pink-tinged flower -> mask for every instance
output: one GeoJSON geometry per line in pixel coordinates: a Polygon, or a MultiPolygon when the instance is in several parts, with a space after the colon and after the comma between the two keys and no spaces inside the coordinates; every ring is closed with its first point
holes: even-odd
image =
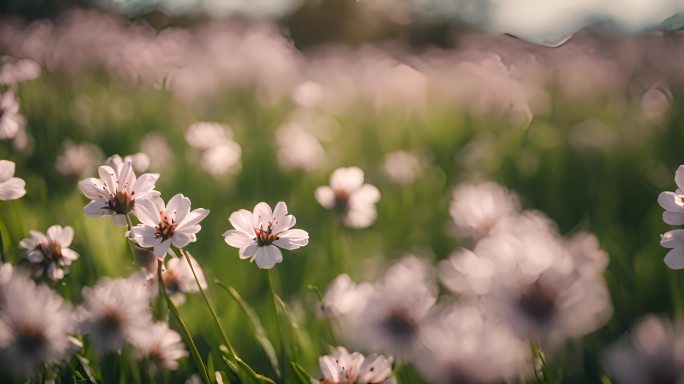
{"type": "Polygon", "coordinates": [[[26,195],[25,182],[22,178],[13,177],[15,170],[15,163],[7,160],[0,160],[0,200],[14,200],[26,195]]]}
{"type": "Polygon", "coordinates": [[[131,161],[126,161],[121,167],[113,168],[108,165],[98,167],[99,179],[93,178],[84,179],[79,182],[79,187],[86,197],[93,199],[84,209],[86,214],[93,217],[106,216],[111,216],[114,223],[119,226],[127,226],[126,216],[129,212],[137,215],[136,203],[145,199],[159,197],[159,192],[154,190],[159,174],[146,173],[137,178],[133,170],[131,161]]]}
{"type": "Polygon", "coordinates": [[[375,186],[368,184],[364,184],[364,171],[357,167],[351,167],[347,168],[339,168],[334,171],[330,178],[330,186],[324,186],[318,187],[315,191],[315,198],[324,208],[336,210],[341,214],[345,225],[355,228],[364,228],[370,226],[375,219],[377,215],[375,204],[380,200],[380,192],[375,186]]]}
{"type": "Polygon", "coordinates": [[[53,225],[48,229],[46,234],[36,231],[30,231],[31,237],[21,240],[20,245],[26,251],[22,254],[32,265],[35,276],[41,276],[44,274],[50,279],[54,281],[62,279],[65,274],[65,270],[74,260],[78,259],[79,254],[69,248],[72,241],[74,232],[72,227],[68,226],[63,227],[58,225],[53,225]]]}
{"type": "Polygon", "coordinates": [[[665,191],[667,192],[661,192],[658,198],[658,203],[665,211],[663,214],[663,219],[665,223],[672,225],[680,225],[684,224],[684,165],[680,165],[675,174],[675,180],[677,187],[676,192],[665,191]]]}
{"type": "Polygon", "coordinates": [[[308,244],[309,236],[306,231],[299,229],[292,229],[296,222],[295,216],[288,214],[287,207],[284,202],[278,202],[273,212],[266,202],[261,202],[255,206],[253,212],[243,209],[232,213],[229,220],[235,229],[226,231],[223,236],[226,243],[233,247],[239,248],[240,259],[250,258],[250,261],[256,261],[257,266],[262,269],[270,269],[282,261],[282,254],[279,248],[290,250],[298,249],[308,244]]]}
{"type": "Polygon", "coordinates": [[[24,128],[25,122],[25,117],[19,113],[19,102],[12,91],[7,91],[4,93],[0,94],[0,140],[5,139],[13,139],[24,128]]]}
{"type": "Polygon", "coordinates": [[[184,248],[190,243],[196,241],[196,235],[201,229],[199,222],[206,218],[210,211],[202,208],[191,210],[191,203],[190,199],[181,194],[176,194],[169,201],[166,206],[160,197],[141,200],[136,208],[137,216],[141,223],[132,228],[126,235],[142,247],[152,247],[154,253],[158,258],[163,259],[172,244],[178,248],[184,248]]]}

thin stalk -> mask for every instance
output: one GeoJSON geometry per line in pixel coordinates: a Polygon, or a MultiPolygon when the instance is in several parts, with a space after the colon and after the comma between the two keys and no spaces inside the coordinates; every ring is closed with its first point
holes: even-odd
{"type": "MultiPolygon", "coordinates": [[[[160,289],[166,301],[169,308],[178,322],[189,346],[191,354],[193,357],[200,370],[200,375],[204,384],[212,384],[205,365],[194,342],[185,322],[182,319],[176,307],[169,297],[165,289],[160,289]]],[[[159,260],[157,273],[158,277],[158,282],[163,288],[162,269],[162,262],[159,260]]]]}
{"type": "Polygon", "coordinates": [[[281,322],[280,313],[278,305],[275,291],[274,286],[272,282],[271,275],[271,271],[269,268],[266,272],[267,280],[269,287],[275,313],[276,325],[280,347],[280,359],[279,366],[283,368],[282,377],[285,377],[285,371],[286,367],[285,363],[287,362],[285,344],[281,327],[281,322]]]}
{"type": "Polygon", "coordinates": [[[127,223],[128,230],[130,231],[132,229],[133,225],[132,226],[132,221],[129,214],[125,214],[126,219],[127,223]]]}

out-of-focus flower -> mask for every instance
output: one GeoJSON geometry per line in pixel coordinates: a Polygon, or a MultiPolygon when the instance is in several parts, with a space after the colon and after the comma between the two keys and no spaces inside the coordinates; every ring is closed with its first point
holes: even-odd
{"type": "Polygon", "coordinates": [[[367,301],[373,290],[372,284],[367,283],[355,284],[347,274],[342,274],[337,277],[328,287],[323,298],[322,307],[323,314],[334,319],[338,319],[350,316],[355,316],[354,312],[358,311],[363,309],[363,304],[367,301]]]}
{"type": "Polygon", "coordinates": [[[31,263],[35,276],[42,276],[44,273],[49,279],[54,281],[61,280],[65,274],[65,270],[74,260],[78,259],[79,254],[69,248],[72,241],[74,232],[72,227],[68,226],[63,227],[58,225],[54,225],[47,229],[46,234],[34,230],[30,231],[31,237],[20,240],[20,246],[25,250],[22,255],[31,263]]]}
{"type": "Polygon", "coordinates": [[[99,179],[90,178],[79,181],[79,187],[84,195],[92,200],[84,209],[86,214],[94,217],[105,216],[111,216],[114,223],[119,226],[127,226],[126,215],[132,212],[138,216],[138,207],[142,201],[149,199],[159,199],[160,192],[154,190],[159,174],[146,173],[137,178],[132,168],[132,162],[127,160],[118,171],[108,165],[98,167],[99,179]]]}
{"type": "Polygon", "coordinates": [[[296,222],[295,216],[289,215],[285,202],[278,202],[273,211],[267,203],[261,202],[255,206],[253,212],[243,209],[233,212],[228,220],[235,229],[226,231],[223,236],[226,243],[233,247],[239,248],[240,259],[249,259],[256,262],[257,266],[262,269],[270,269],[282,261],[282,254],[279,248],[293,250],[307,245],[310,237],[306,231],[299,229],[292,229],[296,222]]]}
{"type": "Polygon", "coordinates": [[[664,261],[667,266],[672,269],[680,269],[684,268],[684,229],[677,229],[675,230],[669,231],[662,235],[660,243],[663,247],[672,249],[666,254],[664,261]]]}
{"type": "Polygon", "coordinates": [[[684,381],[684,328],[680,322],[673,323],[669,320],[652,315],[648,315],[635,326],[629,336],[624,337],[615,343],[606,350],[603,363],[609,376],[620,384],[640,384],[679,383],[684,381]]]}
{"type": "Polygon", "coordinates": [[[0,84],[15,85],[21,82],[35,79],[39,77],[41,73],[41,68],[35,61],[28,59],[19,59],[21,60],[11,61],[4,64],[0,68],[0,84]]]}
{"type": "Polygon", "coordinates": [[[69,140],[64,142],[62,152],[58,155],[55,166],[58,172],[63,175],[69,177],[84,177],[89,174],[95,169],[96,165],[101,163],[104,156],[101,149],[96,145],[87,143],[79,144],[75,144],[69,140]]]}
{"type": "Polygon", "coordinates": [[[12,139],[17,135],[19,131],[24,129],[25,121],[25,117],[19,113],[19,102],[14,93],[8,90],[1,94],[0,95],[0,140],[8,139],[12,139]]]}
{"type": "Polygon", "coordinates": [[[451,217],[455,224],[459,235],[472,238],[478,240],[489,235],[492,230],[501,220],[518,212],[519,204],[517,196],[496,183],[489,182],[475,184],[465,183],[458,186],[454,191],[449,210],[451,217]]]}
{"type": "Polygon", "coordinates": [[[298,123],[287,123],[276,130],[276,139],[278,146],[278,159],[282,167],[286,169],[301,169],[307,171],[312,171],[319,168],[324,164],[325,156],[325,152],[317,138],[298,123]]]}
{"type": "Polygon", "coordinates": [[[151,296],[145,279],[137,275],[124,279],[115,279],[103,278],[93,288],[87,287],[83,289],[84,302],[80,310],[81,332],[89,337],[90,341],[100,353],[118,351],[131,341],[138,332],[144,332],[149,330],[152,324],[149,301],[151,296]]]}
{"type": "Polygon", "coordinates": [[[429,320],[421,332],[421,347],[411,361],[427,381],[437,384],[460,383],[483,383],[506,382],[516,378],[529,362],[527,344],[519,338],[504,325],[485,315],[477,305],[466,302],[452,306],[438,316],[429,320]]]}
{"type": "Polygon", "coordinates": [[[27,378],[34,377],[43,364],[59,364],[67,358],[71,350],[70,333],[75,331],[75,321],[72,309],[63,299],[48,287],[44,285],[37,285],[26,276],[18,271],[13,273],[9,280],[3,287],[3,303],[0,312],[0,354],[3,368],[17,377],[27,378]]]}
{"type": "Polygon", "coordinates": [[[394,181],[400,184],[412,184],[421,172],[421,165],[417,157],[411,153],[406,151],[400,150],[387,154],[383,164],[383,168],[386,174],[394,181]]]}
{"type": "Polygon", "coordinates": [[[412,356],[419,344],[419,337],[421,329],[433,308],[437,298],[437,291],[433,279],[431,267],[423,260],[410,256],[402,259],[388,269],[382,282],[376,288],[365,303],[361,303],[364,309],[347,324],[352,332],[353,342],[364,349],[380,351],[404,358],[412,356]]]}
{"type": "Polygon", "coordinates": [[[122,159],[120,155],[116,154],[106,159],[105,165],[109,166],[113,169],[119,174],[122,170],[126,162],[131,162],[133,170],[136,172],[142,172],[146,171],[149,167],[150,161],[149,157],[144,152],[140,152],[131,155],[127,155],[122,159]]]}
{"type": "Polygon", "coordinates": [[[170,169],[170,165],[174,157],[166,139],[161,133],[155,132],[146,134],[141,143],[140,150],[148,156],[150,163],[150,167],[154,170],[159,170],[164,169],[168,171],[170,169]]]}
{"type": "Polygon", "coordinates": [[[593,234],[585,232],[579,232],[566,241],[566,248],[572,257],[578,272],[584,276],[589,277],[595,277],[601,274],[609,264],[609,255],[601,248],[597,237],[593,234]]]}
{"type": "Polygon", "coordinates": [[[350,227],[357,228],[364,228],[370,226],[377,216],[376,208],[376,204],[380,199],[380,192],[376,187],[370,184],[364,184],[364,173],[359,167],[349,167],[347,168],[339,168],[334,171],[330,177],[330,186],[324,186],[318,187],[315,191],[316,200],[325,208],[334,210],[341,214],[344,224],[350,227]]]}
{"type": "Polygon", "coordinates": [[[311,81],[305,81],[296,86],[291,93],[292,100],[299,106],[303,108],[313,108],[319,105],[323,97],[323,88],[317,82],[311,81]]]}
{"type": "Polygon", "coordinates": [[[665,223],[672,225],[680,225],[684,224],[684,165],[680,165],[675,174],[675,180],[677,187],[676,192],[661,192],[658,197],[658,203],[665,211],[663,214],[663,219],[665,223]]]}
{"type": "Polygon", "coordinates": [[[640,105],[645,116],[652,121],[660,121],[665,115],[670,107],[673,96],[667,85],[655,85],[649,89],[642,95],[640,105]]]}
{"type": "Polygon", "coordinates": [[[213,176],[220,176],[233,169],[239,164],[242,151],[240,145],[232,140],[232,132],[228,126],[223,124],[211,122],[199,122],[191,125],[185,135],[187,142],[199,152],[200,160],[200,166],[213,176]]]}
{"type": "Polygon", "coordinates": [[[158,196],[140,201],[136,208],[136,215],[142,223],[134,226],[126,235],[142,247],[152,247],[154,253],[158,258],[163,259],[172,244],[179,248],[184,248],[190,243],[196,241],[196,235],[201,229],[199,222],[206,218],[210,211],[206,209],[200,208],[190,211],[191,207],[190,199],[181,194],[176,194],[169,201],[166,206],[163,200],[158,196]]]}
{"type": "MultiPolygon", "coordinates": [[[[162,278],[165,288],[169,295],[177,306],[185,302],[185,293],[191,293],[199,291],[192,271],[185,258],[175,257],[167,261],[166,270],[162,272],[162,278]]],[[[198,278],[203,289],[207,287],[206,281],[202,270],[194,258],[190,256],[193,268],[198,278]]]]}
{"type": "Polygon", "coordinates": [[[393,358],[380,355],[374,353],[366,357],[362,354],[358,352],[349,353],[344,347],[338,347],[329,355],[324,355],[319,358],[319,367],[323,376],[322,380],[316,382],[322,384],[386,384],[395,383],[396,381],[392,375],[392,366],[393,358]]]}
{"type": "Polygon", "coordinates": [[[159,322],[142,329],[134,330],[131,342],[135,347],[135,353],[138,358],[149,358],[155,365],[157,369],[174,370],[179,367],[178,360],[188,355],[180,335],[169,327],[167,323],[159,322]]]}
{"type": "Polygon", "coordinates": [[[460,249],[450,255],[448,259],[440,262],[438,267],[440,280],[450,291],[460,295],[471,293],[479,295],[488,293],[492,286],[496,275],[496,267],[493,261],[483,257],[479,257],[472,252],[466,249],[460,249]]]}
{"type": "Polygon", "coordinates": [[[0,200],[14,200],[20,198],[26,194],[25,186],[25,182],[22,178],[14,177],[15,167],[15,163],[7,160],[0,160],[0,200]]]}

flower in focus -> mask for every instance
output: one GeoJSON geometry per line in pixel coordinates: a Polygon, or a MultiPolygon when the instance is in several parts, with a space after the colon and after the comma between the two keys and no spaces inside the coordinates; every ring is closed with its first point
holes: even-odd
{"type": "Polygon", "coordinates": [[[173,330],[169,328],[168,324],[163,322],[158,322],[143,329],[138,329],[134,330],[131,342],[135,347],[135,353],[138,358],[149,358],[155,365],[156,369],[174,370],[179,367],[178,360],[189,355],[186,349],[179,334],[173,330]]]}
{"type": "Polygon", "coordinates": [[[331,355],[327,355],[319,357],[319,365],[323,378],[319,383],[324,384],[388,384],[396,382],[392,374],[392,365],[393,359],[374,353],[365,358],[361,353],[357,352],[350,353],[343,347],[337,347],[331,355]]]}
{"type": "Polygon", "coordinates": [[[26,194],[25,185],[25,181],[20,178],[14,177],[15,167],[15,163],[7,160],[0,160],[0,200],[14,200],[20,198],[26,194]]]}
{"type": "Polygon", "coordinates": [[[136,208],[137,217],[142,223],[134,226],[126,235],[142,247],[152,247],[154,253],[158,258],[163,259],[172,244],[180,249],[185,247],[190,243],[196,241],[196,235],[201,229],[200,222],[209,214],[209,210],[201,208],[190,211],[191,207],[190,199],[181,194],[176,194],[169,201],[166,206],[159,196],[141,201],[136,208]]]}
{"type": "Polygon", "coordinates": [[[149,302],[151,295],[144,278],[135,275],[126,279],[115,279],[103,278],[93,287],[87,287],[82,290],[84,299],[80,315],[81,323],[80,328],[82,333],[88,336],[95,348],[101,353],[120,351],[139,332],[148,331],[152,323],[149,302]]]}
{"type": "Polygon", "coordinates": [[[74,232],[72,227],[68,226],[63,227],[58,225],[54,225],[47,229],[46,234],[34,230],[30,231],[31,237],[20,240],[20,246],[25,250],[22,254],[32,265],[34,271],[34,275],[38,277],[44,274],[51,280],[55,281],[60,280],[64,277],[66,268],[75,260],[79,258],[79,254],[69,248],[72,241],[74,232]]]}
{"type": "Polygon", "coordinates": [[[97,145],[85,143],[83,144],[75,144],[69,140],[64,142],[62,152],[58,155],[55,166],[57,170],[61,175],[69,177],[83,177],[91,173],[95,168],[97,164],[100,164],[104,156],[101,149],[97,145]]]}
{"type": "Polygon", "coordinates": [[[93,217],[106,216],[111,216],[114,223],[119,226],[127,226],[126,215],[132,212],[137,215],[136,203],[151,198],[158,198],[160,194],[154,188],[159,175],[148,173],[144,174],[137,178],[132,168],[132,161],[127,161],[117,170],[108,165],[98,167],[99,179],[90,178],[79,181],[79,187],[86,197],[93,200],[83,208],[86,214],[93,217]]]}
{"type": "Polygon", "coordinates": [[[75,320],[70,307],[63,299],[48,287],[44,285],[37,285],[22,273],[14,272],[7,282],[2,286],[4,299],[0,313],[0,365],[3,369],[12,373],[16,376],[25,378],[34,377],[44,364],[58,364],[66,359],[71,350],[70,334],[75,330],[75,320]]]}
{"type": "MultiPolygon", "coordinates": [[[[177,306],[185,302],[185,293],[199,292],[199,290],[192,271],[186,260],[179,257],[173,257],[168,262],[166,266],[166,270],[162,272],[162,278],[165,288],[169,295],[177,306]]],[[[207,286],[204,275],[199,265],[194,258],[190,256],[193,268],[196,273],[201,285],[204,290],[207,286]]]]}
{"type": "Polygon", "coordinates": [[[279,248],[293,250],[307,245],[310,237],[306,231],[299,229],[292,229],[296,222],[295,216],[289,214],[285,202],[278,202],[273,211],[267,203],[261,202],[255,206],[253,212],[243,209],[233,212],[228,220],[235,229],[226,231],[223,235],[226,243],[233,247],[239,248],[240,259],[250,258],[250,261],[256,261],[257,266],[262,269],[270,269],[282,261],[282,254],[279,248]]]}
{"type": "Polygon", "coordinates": [[[519,209],[518,199],[515,195],[496,183],[489,182],[475,184],[469,183],[461,184],[454,190],[449,212],[460,236],[472,238],[478,240],[489,235],[493,228],[503,219],[516,213],[519,209]]]}
{"type": "Polygon", "coordinates": [[[397,183],[407,185],[413,183],[419,175],[421,171],[421,165],[417,157],[411,153],[406,151],[401,150],[386,154],[383,166],[384,171],[391,179],[397,183]]]}
{"type": "Polygon", "coordinates": [[[0,94],[0,140],[7,139],[12,139],[24,128],[25,122],[24,116],[19,113],[19,102],[15,95],[11,90],[0,94]]]}
{"type": "Polygon", "coordinates": [[[316,200],[325,208],[334,210],[341,214],[345,225],[355,228],[364,228],[370,226],[375,219],[377,215],[375,204],[380,200],[380,192],[375,186],[368,184],[364,184],[364,173],[359,167],[349,167],[347,168],[339,168],[334,171],[330,177],[330,186],[324,186],[318,187],[315,191],[316,200]]]}
{"type": "Polygon", "coordinates": [[[665,223],[672,225],[680,225],[684,224],[684,165],[680,165],[675,174],[675,180],[677,187],[676,191],[674,192],[665,191],[660,193],[658,197],[658,203],[665,211],[662,216],[665,223]]]}
{"type": "Polygon", "coordinates": [[[205,171],[216,177],[224,175],[229,171],[236,168],[240,161],[242,150],[239,144],[232,140],[232,133],[229,127],[220,123],[206,122],[199,122],[191,125],[185,135],[187,142],[200,153],[200,164],[205,171]]]}
{"type": "Polygon", "coordinates": [[[620,384],[638,384],[679,383],[684,382],[684,328],[680,322],[673,323],[669,320],[652,315],[648,315],[635,326],[629,335],[616,342],[606,350],[603,363],[609,376],[620,384]]]}

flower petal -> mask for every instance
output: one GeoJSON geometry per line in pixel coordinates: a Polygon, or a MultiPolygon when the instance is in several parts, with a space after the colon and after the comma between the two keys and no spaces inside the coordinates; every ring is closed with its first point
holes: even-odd
{"type": "Polygon", "coordinates": [[[261,269],[270,269],[274,267],[278,263],[282,262],[282,254],[280,250],[276,247],[272,245],[266,245],[268,246],[259,247],[255,254],[255,259],[257,266],[261,269]]]}
{"type": "Polygon", "coordinates": [[[247,246],[255,242],[254,238],[247,235],[243,232],[238,230],[230,230],[224,233],[224,241],[230,246],[238,248],[242,248],[247,246]]]}
{"type": "Polygon", "coordinates": [[[299,248],[308,244],[309,240],[309,236],[307,232],[303,230],[299,229],[291,229],[280,234],[279,239],[274,241],[273,244],[279,247],[284,249],[291,250],[299,248]]]}

